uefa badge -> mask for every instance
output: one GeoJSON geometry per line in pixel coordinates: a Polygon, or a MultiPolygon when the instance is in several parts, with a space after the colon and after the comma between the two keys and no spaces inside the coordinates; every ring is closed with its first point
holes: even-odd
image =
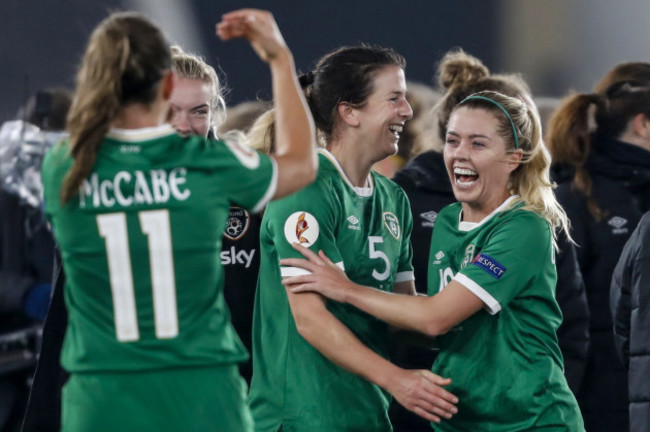
{"type": "Polygon", "coordinates": [[[231,240],[238,240],[244,237],[249,228],[250,222],[250,215],[247,210],[237,207],[230,207],[228,219],[224,235],[231,240]]]}
{"type": "Polygon", "coordinates": [[[461,264],[460,269],[464,269],[473,259],[475,254],[475,247],[472,243],[466,247],[464,258],[461,264]]]}
{"type": "Polygon", "coordinates": [[[319,235],[319,225],[315,217],[309,213],[302,211],[291,214],[285,223],[284,230],[285,237],[289,243],[297,243],[308,248],[315,243],[319,235]]]}
{"type": "Polygon", "coordinates": [[[395,239],[399,240],[401,235],[401,231],[398,218],[394,214],[390,212],[383,212],[383,220],[384,224],[390,233],[395,239]]]}

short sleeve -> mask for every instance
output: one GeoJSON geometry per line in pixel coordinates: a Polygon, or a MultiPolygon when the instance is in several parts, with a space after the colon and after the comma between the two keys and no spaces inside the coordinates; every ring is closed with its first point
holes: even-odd
{"type": "MultiPolygon", "coordinates": [[[[290,258],[303,258],[303,256],[292,247],[292,243],[299,243],[317,253],[320,249],[334,262],[343,268],[342,257],[336,244],[335,228],[337,224],[337,217],[339,204],[327,189],[323,183],[318,181],[306,188],[285,198],[270,203],[265,212],[265,223],[270,234],[279,259],[290,258]]],[[[283,276],[305,274],[306,270],[290,267],[282,267],[281,272],[283,276]]]]}
{"type": "Polygon", "coordinates": [[[235,140],[225,140],[226,154],[229,163],[226,169],[221,174],[225,176],[230,194],[230,199],[233,204],[250,209],[254,212],[259,212],[271,199],[274,195],[277,187],[277,166],[274,159],[247,146],[235,140]]]}
{"type": "Polygon", "coordinates": [[[401,200],[402,202],[401,209],[403,224],[403,239],[400,251],[399,261],[395,278],[395,283],[414,280],[414,269],[412,264],[413,254],[413,250],[411,242],[411,235],[413,227],[413,220],[408,199],[404,193],[400,189],[401,200]]]}
{"type": "Polygon", "coordinates": [[[512,215],[494,227],[484,245],[464,267],[455,275],[454,279],[469,289],[483,301],[489,313],[495,314],[528,287],[550,267],[554,269],[551,232],[547,222],[533,213],[525,210],[515,210],[512,215]]]}

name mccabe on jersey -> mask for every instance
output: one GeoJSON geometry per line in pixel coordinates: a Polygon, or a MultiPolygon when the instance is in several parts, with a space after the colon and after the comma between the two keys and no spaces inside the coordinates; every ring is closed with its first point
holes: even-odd
{"type": "Polygon", "coordinates": [[[92,174],[89,178],[85,180],[80,188],[80,207],[84,208],[88,204],[95,208],[102,207],[112,207],[116,204],[123,207],[127,207],[135,205],[166,203],[172,198],[181,201],[188,199],[192,192],[185,186],[187,171],[185,167],[178,167],[167,171],[162,169],[145,171],[136,170],[132,172],[126,171],[118,171],[113,178],[100,181],[97,173],[92,174]]]}

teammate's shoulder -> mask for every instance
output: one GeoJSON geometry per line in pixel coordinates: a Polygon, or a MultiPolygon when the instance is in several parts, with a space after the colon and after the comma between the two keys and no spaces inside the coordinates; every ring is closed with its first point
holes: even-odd
{"type": "Polygon", "coordinates": [[[49,166],[50,167],[58,166],[63,165],[67,165],[72,162],[72,155],[71,157],[69,138],[65,138],[60,140],[55,144],[47,151],[43,160],[43,169],[47,170],[49,166]]]}
{"type": "Polygon", "coordinates": [[[375,171],[371,171],[371,175],[376,185],[383,188],[388,191],[397,195],[402,195],[406,198],[406,194],[403,188],[393,180],[375,171]]]}
{"type": "Polygon", "coordinates": [[[443,207],[438,213],[438,217],[442,216],[451,215],[449,214],[457,215],[460,211],[462,208],[462,206],[460,202],[454,202],[443,207]]]}

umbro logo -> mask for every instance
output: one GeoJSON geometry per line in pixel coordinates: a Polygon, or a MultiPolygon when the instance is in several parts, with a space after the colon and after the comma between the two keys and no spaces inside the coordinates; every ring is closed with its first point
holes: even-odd
{"type": "Polygon", "coordinates": [[[612,227],[612,234],[626,234],[630,231],[626,226],[628,222],[627,220],[619,216],[614,216],[607,221],[608,225],[612,227]]]}
{"type": "Polygon", "coordinates": [[[427,211],[429,212],[420,213],[421,221],[421,226],[424,227],[433,227],[438,214],[437,212],[433,211],[427,211]]]}
{"type": "Polygon", "coordinates": [[[442,259],[446,256],[445,255],[443,251],[438,251],[435,255],[436,260],[432,263],[435,264],[440,264],[442,259]]]}
{"type": "Polygon", "coordinates": [[[359,220],[356,216],[352,215],[350,215],[347,219],[347,220],[350,224],[348,225],[348,229],[359,230],[360,230],[359,224],[359,220]]]}

